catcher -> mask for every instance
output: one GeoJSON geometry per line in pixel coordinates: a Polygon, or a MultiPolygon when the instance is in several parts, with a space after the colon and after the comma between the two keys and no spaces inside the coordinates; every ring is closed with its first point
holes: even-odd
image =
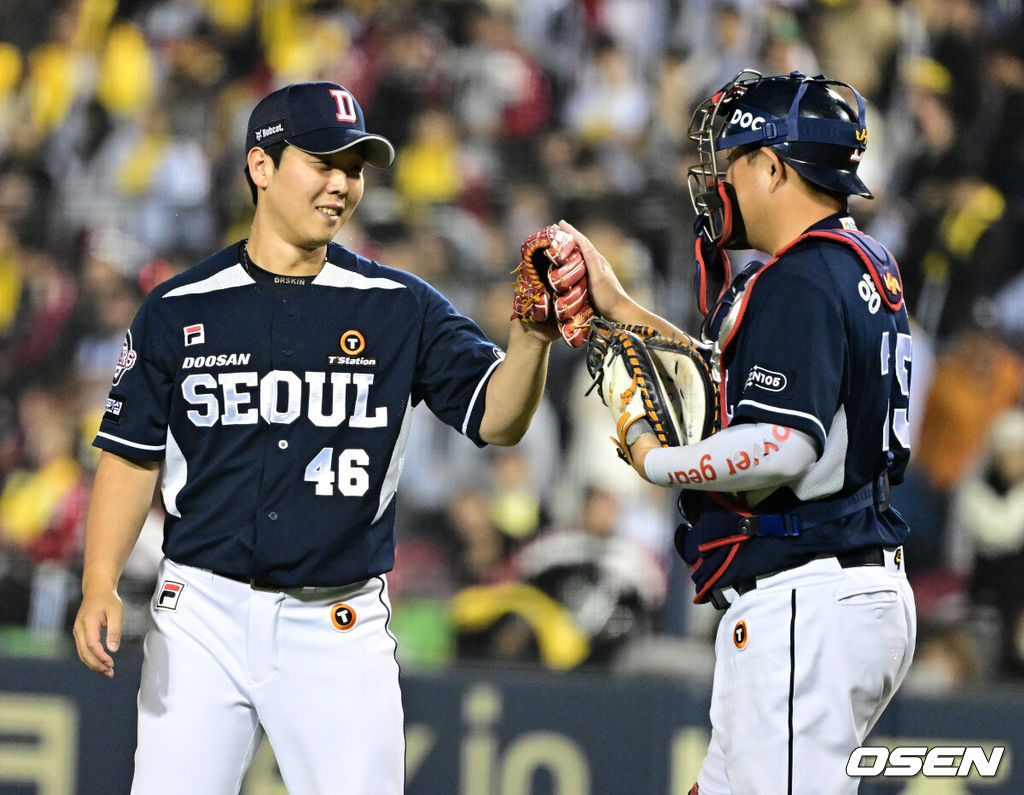
{"type": "Polygon", "coordinates": [[[587,361],[616,426],[614,439],[627,463],[652,483],[680,488],[683,517],[675,542],[696,586],[696,603],[710,602],[724,611],[717,634],[709,748],[692,793],[855,793],[859,782],[846,773],[848,761],[897,690],[911,662],[916,631],[914,600],[905,575],[902,546],[909,529],[889,503],[889,486],[901,480],[908,460],[911,341],[898,268],[889,251],[857,229],[848,209],[848,195],[872,196],[856,172],[867,143],[864,100],[846,83],[794,73],[770,78],[746,69],[695,111],[690,131],[701,160],[690,171],[690,190],[696,214],[697,301],[706,318],[696,341],[630,298],[593,244],[566,222],[586,261],[589,298],[605,322],[593,320],[587,361]],[[668,339],[705,355],[711,370],[706,384],[699,363],[682,367],[688,378],[681,386],[649,350],[668,339]],[[768,251],[772,258],[732,275],[727,249],[768,251]]]}

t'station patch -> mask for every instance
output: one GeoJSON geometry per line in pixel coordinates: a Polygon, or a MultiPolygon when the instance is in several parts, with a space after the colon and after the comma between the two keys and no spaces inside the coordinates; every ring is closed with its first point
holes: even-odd
{"type": "Polygon", "coordinates": [[[374,367],[378,364],[376,358],[362,355],[366,349],[367,344],[364,335],[356,329],[349,329],[341,334],[339,340],[341,355],[328,355],[328,365],[336,365],[360,367],[374,367]]]}
{"type": "Polygon", "coordinates": [[[179,598],[186,584],[180,582],[165,580],[161,585],[156,600],[155,608],[159,609],[172,611],[176,610],[179,598]]]}
{"type": "Polygon", "coordinates": [[[339,631],[347,631],[352,629],[356,625],[357,617],[355,610],[350,605],[343,603],[336,603],[330,607],[331,622],[335,629],[339,631]]]}
{"type": "Polygon", "coordinates": [[[735,647],[741,650],[746,647],[748,640],[748,635],[746,623],[741,620],[735,626],[733,632],[733,639],[735,647]]]}

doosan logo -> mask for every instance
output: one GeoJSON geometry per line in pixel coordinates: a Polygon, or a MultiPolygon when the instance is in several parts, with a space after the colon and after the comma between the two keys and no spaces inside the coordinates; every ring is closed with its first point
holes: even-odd
{"type": "Polygon", "coordinates": [[[786,388],[788,384],[788,380],[784,374],[766,369],[760,366],[754,366],[748,375],[746,382],[746,386],[755,386],[773,392],[780,392],[786,388]]]}

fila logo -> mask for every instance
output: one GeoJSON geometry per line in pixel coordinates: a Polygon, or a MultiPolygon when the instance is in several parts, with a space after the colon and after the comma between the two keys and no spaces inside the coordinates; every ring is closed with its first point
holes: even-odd
{"type": "Polygon", "coordinates": [[[347,631],[351,629],[355,626],[357,619],[356,612],[350,605],[343,603],[338,603],[331,606],[331,620],[334,627],[339,631],[347,631]]]}
{"type": "Polygon", "coordinates": [[[184,583],[165,580],[161,586],[159,595],[157,599],[156,608],[171,611],[176,610],[178,600],[185,586],[184,583]]]}
{"type": "Polygon", "coordinates": [[[201,344],[205,343],[205,336],[204,327],[202,323],[185,326],[183,329],[184,334],[185,346],[189,346],[201,344]]]}
{"type": "Polygon", "coordinates": [[[338,111],[336,117],[338,121],[353,123],[357,122],[357,115],[355,109],[355,103],[354,99],[350,93],[341,89],[331,89],[330,93],[334,98],[338,107],[338,111]]]}

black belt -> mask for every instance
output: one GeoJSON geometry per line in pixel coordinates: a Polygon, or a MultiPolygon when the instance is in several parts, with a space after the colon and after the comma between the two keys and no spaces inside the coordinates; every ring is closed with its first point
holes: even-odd
{"type": "Polygon", "coordinates": [[[341,589],[356,583],[349,583],[344,585],[334,586],[283,586],[275,584],[271,584],[243,575],[231,574],[210,570],[213,574],[237,582],[242,583],[257,591],[276,592],[310,591],[324,589],[341,589]]]}
{"type": "Polygon", "coordinates": [[[290,590],[277,585],[262,583],[246,575],[232,574],[219,571],[211,570],[213,574],[230,580],[248,585],[255,590],[268,591],[277,591],[290,590]]]}
{"type": "MultiPolygon", "coordinates": [[[[867,547],[827,557],[835,557],[841,568],[851,568],[865,566],[884,566],[884,555],[882,547],[867,547]]],[[[755,589],[757,585],[757,577],[753,577],[746,579],[740,580],[728,586],[713,589],[711,593],[711,600],[717,609],[726,609],[729,605],[722,592],[726,588],[731,588],[740,596],[755,589]]],[[[773,575],[781,572],[772,572],[773,575]]]]}

